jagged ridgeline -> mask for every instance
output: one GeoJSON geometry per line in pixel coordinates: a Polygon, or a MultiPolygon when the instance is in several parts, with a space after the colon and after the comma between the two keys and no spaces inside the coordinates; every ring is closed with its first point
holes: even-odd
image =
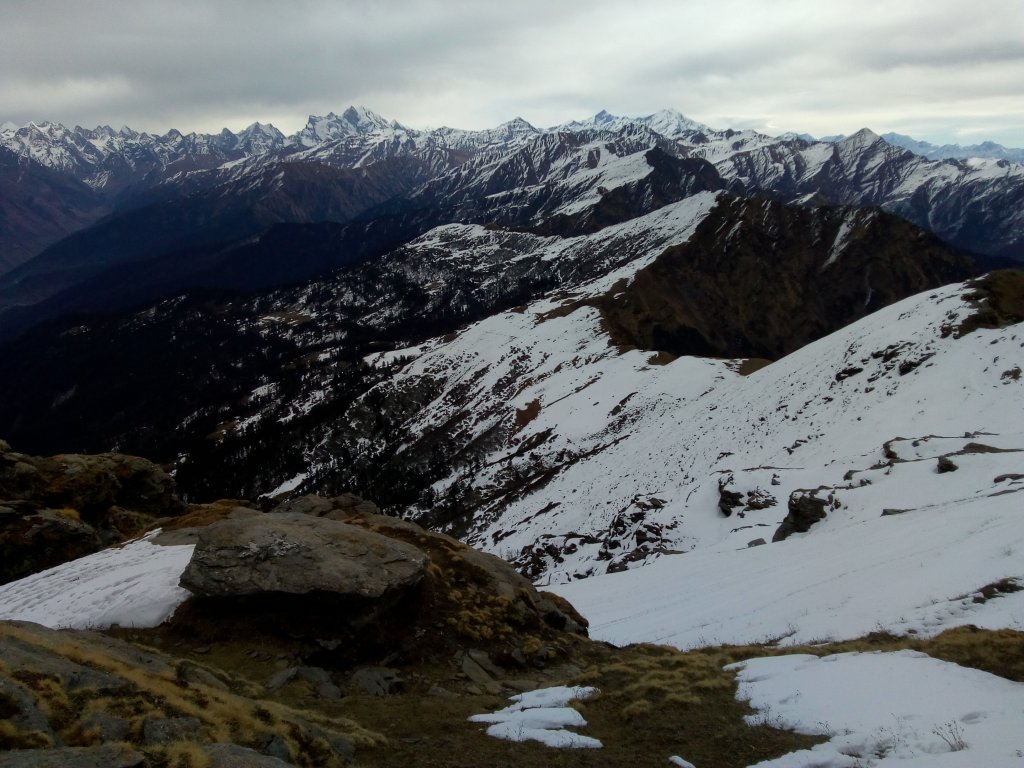
{"type": "MultiPolygon", "coordinates": [[[[407,514],[461,536],[480,531],[484,519],[542,487],[594,448],[550,447],[567,435],[561,422],[538,429],[554,396],[538,390],[540,364],[559,382],[580,366],[578,350],[592,344],[592,360],[625,361],[641,351],[663,366],[684,355],[751,361],[734,365],[747,373],[902,298],[971,276],[983,260],[1014,254],[1019,246],[1021,168],[1006,161],[926,160],[864,131],[834,144],[708,128],[669,111],[633,120],[607,115],[542,131],[518,119],[491,131],[412,130],[358,108],[316,119],[292,138],[259,124],[238,135],[158,137],[105,129],[90,132],[50,125],[4,131],[2,144],[40,185],[61,178],[98,206],[94,224],[70,220],[40,237],[54,242],[0,276],[0,434],[31,453],[120,450],[145,456],[173,470],[185,499],[254,498],[308,491],[367,493],[391,513],[407,514]],[[471,393],[499,367],[504,373],[471,413],[465,406],[471,393]],[[524,346],[545,349],[539,338],[555,327],[565,344],[534,360],[524,346]],[[472,338],[475,364],[461,359],[472,338]],[[483,487],[478,478],[500,469],[483,487]]],[[[588,428],[621,422],[650,383],[638,381],[604,414],[587,416],[588,428]]],[[[609,529],[633,530],[635,512],[619,507],[609,529]]],[[[518,556],[521,549],[496,530],[488,547],[518,556]]],[[[597,369],[566,387],[581,390],[606,374],[597,369]]]]}

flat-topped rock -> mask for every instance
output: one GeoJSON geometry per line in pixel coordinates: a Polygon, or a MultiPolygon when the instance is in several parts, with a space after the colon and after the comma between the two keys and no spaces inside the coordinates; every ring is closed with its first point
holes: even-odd
{"type": "Polygon", "coordinates": [[[414,546],[354,525],[306,514],[283,513],[220,521],[200,530],[193,558],[181,577],[181,584],[196,595],[212,597],[244,596],[265,593],[307,594],[313,592],[327,592],[343,596],[376,599],[388,593],[407,589],[422,581],[428,559],[425,553],[414,546]]]}

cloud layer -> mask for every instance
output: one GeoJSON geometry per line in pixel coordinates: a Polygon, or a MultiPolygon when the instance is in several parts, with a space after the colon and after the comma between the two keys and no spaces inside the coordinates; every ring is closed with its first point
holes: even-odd
{"type": "Polygon", "coordinates": [[[0,38],[0,121],[56,120],[90,126],[107,123],[154,131],[240,129],[254,120],[272,121],[288,133],[300,128],[306,117],[357,103],[413,126],[489,127],[518,115],[541,127],[588,116],[604,107],[617,114],[644,114],[669,106],[716,127],[752,127],[772,133],[793,129],[817,134],[848,133],[866,125],[880,132],[892,130],[939,142],[989,139],[1024,146],[1024,5],[1018,0],[848,1],[762,0],[520,0],[516,3],[483,3],[467,0],[395,0],[373,4],[360,0],[201,0],[69,3],[64,0],[6,0],[0,38]]]}

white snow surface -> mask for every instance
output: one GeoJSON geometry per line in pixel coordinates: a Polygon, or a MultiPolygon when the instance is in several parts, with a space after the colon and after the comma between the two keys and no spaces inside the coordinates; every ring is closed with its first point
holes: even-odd
{"type": "Polygon", "coordinates": [[[558,686],[526,692],[511,697],[512,705],[493,713],[470,716],[470,722],[488,723],[487,734],[496,738],[512,741],[537,741],[553,748],[602,748],[602,743],[597,739],[566,730],[570,727],[579,728],[587,726],[587,722],[577,710],[567,705],[572,701],[588,699],[599,691],[595,688],[582,686],[558,686]]]}
{"type": "Polygon", "coordinates": [[[826,743],[758,764],[758,768],[865,768],[873,766],[1018,768],[1024,763],[1024,685],[976,669],[966,668],[912,651],[886,653],[849,653],[820,657],[802,654],[750,660],[729,666],[738,670],[739,696],[758,711],[747,722],[830,737],[826,743]]]}
{"type": "MultiPolygon", "coordinates": [[[[591,621],[591,637],[620,644],[643,641],[670,644],[684,649],[707,645],[773,642],[796,644],[856,638],[877,630],[928,635],[962,624],[1024,630],[1024,591],[975,603],[979,588],[1011,576],[1024,583],[1024,525],[1020,493],[997,497],[982,496],[966,502],[951,501],[893,516],[879,517],[880,507],[871,509],[876,519],[848,521],[778,543],[743,549],[713,547],[662,559],[643,568],[551,588],[568,599],[591,621]]],[[[913,476],[901,479],[913,484],[913,476]]]]}
{"type": "Polygon", "coordinates": [[[18,620],[34,622],[51,628],[102,629],[117,625],[128,627],[154,627],[165,621],[190,594],[177,583],[192,556],[194,545],[159,546],[148,541],[160,532],[158,528],[140,539],[69,562],[0,587],[0,620],[18,620]]]}
{"type": "MultiPolygon", "coordinates": [[[[1011,516],[1020,496],[988,496],[1021,488],[993,478],[1024,471],[1020,452],[965,456],[960,472],[940,476],[931,462],[898,464],[889,474],[867,470],[886,460],[885,443],[902,436],[901,449],[930,435],[965,438],[945,452],[961,451],[971,442],[1024,450],[1024,378],[1013,373],[1024,366],[1024,329],[978,330],[959,339],[945,331],[975,310],[963,297],[970,289],[960,283],[905,299],[748,376],[739,376],[737,362],[686,357],[655,366],[655,355],[612,347],[593,306],[577,306],[579,299],[606,291],[640,267],[633,262],[567,296],[535,302],[524,311],[499,314],[468,327],[453,341],[436,340],[394,378],[399,384],[424,376],[446,383],[443,393],[413,418],[411,429],[425,431],[461,412],[469,413],[468,428],[481,435],[518,419],[523,422],[510,440],[493,448],[476,475],[461,477],[486,493],[522,465],[551,467],[550,479],[483,511],[468,539],[472,544],[513,560],[532,547],[542,565],[542,583],[558,584],[605,572],[610,561],[633,568],[671,551],[711,558],[772,558],[772,553],[736,552],[758,537],[770,540],[786,514],[787,501],[795,490],[828,486],[843,506],[807,534],[819,538],[833,529],[862,527],[862,546],[904,527],[930,529],[947,515],[966,535],[970,509],[997,516],[1008,529],[1007,547],[1017,540],[1020,520],[1011,516]],[[741,494],[771,496],[775,505],[723,517],[718,508],[720,482],[741,494]],[[883,509],[916,509],[905,519],[879,518],[883,509]],[[857,475],[858,488],[845,488],[849,472],[857,475]],[[659,543],[645,552],[640,541],[659,543]]],[[[953,595],[939,590],[927,599],[946,600],[988,584],[992,569],[976,564],[953,595]]],[[[590,603],[585,583],[564,593],[584,608],[590,603]]],[[[1001,565],[1003,578],[1024,574],[1001,565]]],[[[673,556],[671,567],[685,569],[684,558],[673,556]]],[[[799,547],[795,538],[772,547],[799,547]]]]}
{"type": "MultiPolygon", "coordinates": [[[[1024,477],[1024,418],[1023,382],[1013,374],[1024,366],[1024,333],[1019,326],[943,338],[943,326],[970,312],[959,284],[907,299],[827,337],[748,377],[734,375],[722,364],[704,360],[707,392],[700,390],[698,361],[681,359],[658,370],[667,378],[675,367],[676,386],[661,385],[676,400],[648,421],[649,403],[615,446],[564,474],[563,498],[597,515],[605,498],[621,504],[623,482],[631,494],[649,493],[662,503],[645,517],[675,525],[669,541],[686,554],[670,555],[637,570],[552,587],[590,619],[592,636],[614,642],[654,641],[686,648],[708,644],[780,641],[793,643],[857,637],[877,629],[928,634],[963,623],[1024,628],[1024,591],[975,603],[976,590],[1006,578],[1024,584],[1024,477]],[[829,499],[827,516],[805,533],[763,546],[747,547],[754,539],[772,540],[795,490],[823,488],[818,498],[829,499]],[[719,482],[742,494],[771,494],[779,504],[726,518],[718,511],[719,482]],[[948,454],[958,470],[939,474],[937,458],[948,454]],[[587,488],[586,496],[573,498],[568,487],[587,488]]],[[[585,530],[584,514],[572,517],[585,530]]]]}

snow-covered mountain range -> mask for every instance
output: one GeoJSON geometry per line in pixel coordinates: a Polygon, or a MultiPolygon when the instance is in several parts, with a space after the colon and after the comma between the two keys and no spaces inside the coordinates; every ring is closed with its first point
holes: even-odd
{"type": "MultiPolygon", "coordinates": [[[[176,223],[182,245],[248,235],[276,221],[347,221],[380,204],[410,206],[445,204],[436,195],[458,188],[461,195],[472,193],[463,182],[468,173],[484,188],[507,186],[511,179],[543,188],[551,172],[559,172],[560,158],[584,146],[616,145],[615,155],[633,154],[657,147],[676,157],[707,159],[727,182],[741,184],[748,194],[769,194],[784,200],[814,200],[836,204],[880,205],[972,252],[1018,258],[1021,167],[1006,159],[930,160],[865,131],[837,142],[814,142],[793,134],[775,138],[749,131],[714,130],[670,109],[634,119],[601,112],[591,118],[541,130],[518,118],[491,130],[412,129],[358,106],[310,118],[303,129],[287,137],[271,125],[256,123],[237,133],[183,134],[174,129],[161,136],[101,125],[93,130],[45,122],[0,128],[0,156],[30,172],[44,167],[82,185],[91,206],[73,205],[77,217],[54,222],[35,221],[28,233],[4,233],[0,246],[8,270],[74,231],[105,216],[127,229],[139,229],[138,211],[159,204],[165,217],[172,203],[179,217],[202,195],[204,206],[222,208],[243,189],[249,193],[249,205],[264,209],[250,222],[208,233],[195,215],[176,223]],[[356,169],[372,177],[382,193],[368,195],[361,211],[350,206],[307,213],[310,194],[327,194],[338,172],[356,169]],[[288,181],[300,175],[302,192],[288,181]]],[[[109,225],[94,237],[76,241],[76,268],[99,257],[109,225]]],[[[126,260],[154,258],[166,252],[168,237],[157,242],[142,239],[126,260]]],[[[12,210],[30,191],[8,182],[3,189],[12,210]]],[[[43,264],[60,257],[45,253],[43,264]]]]}
{"type": "Polygon", "coordinates": [[[1002,160],[928,160],[890,144],[866,129],[840,141],[811,143],[798,137],[773,138],[751,131],[713,130],[669,109],[638,119],[599,113],[591,119],[540,130],[518,118],[491,130],[411,129],[362,108],[310,118],[305,128],[290,137],[258,122],[238,134],[183,135],[175,130],[160,136],[102,127],[90,130],[45,123],[0,131],[0,168],[5,169],[0,201],[6,225],[0,232],[0,341],[68,311],[129,306],[191,287],[250,288],[302,281],[334,266],[382,254],[439,225],[456,221],[550,234],[587,233],[700,191],[727,189],[740,196],[766,196],[787,204],[878,206],[933,232],[954,246],[985,258],[1019,258],[1024,240],[1024,167],[1002,160]],[[315,225],[317,241],[333,238],[332,225],[347,227],[332,257],[275,261],[272,268],[247,266],[244,272],[220,262],[229,254],[281,224],[315,225]]]}

